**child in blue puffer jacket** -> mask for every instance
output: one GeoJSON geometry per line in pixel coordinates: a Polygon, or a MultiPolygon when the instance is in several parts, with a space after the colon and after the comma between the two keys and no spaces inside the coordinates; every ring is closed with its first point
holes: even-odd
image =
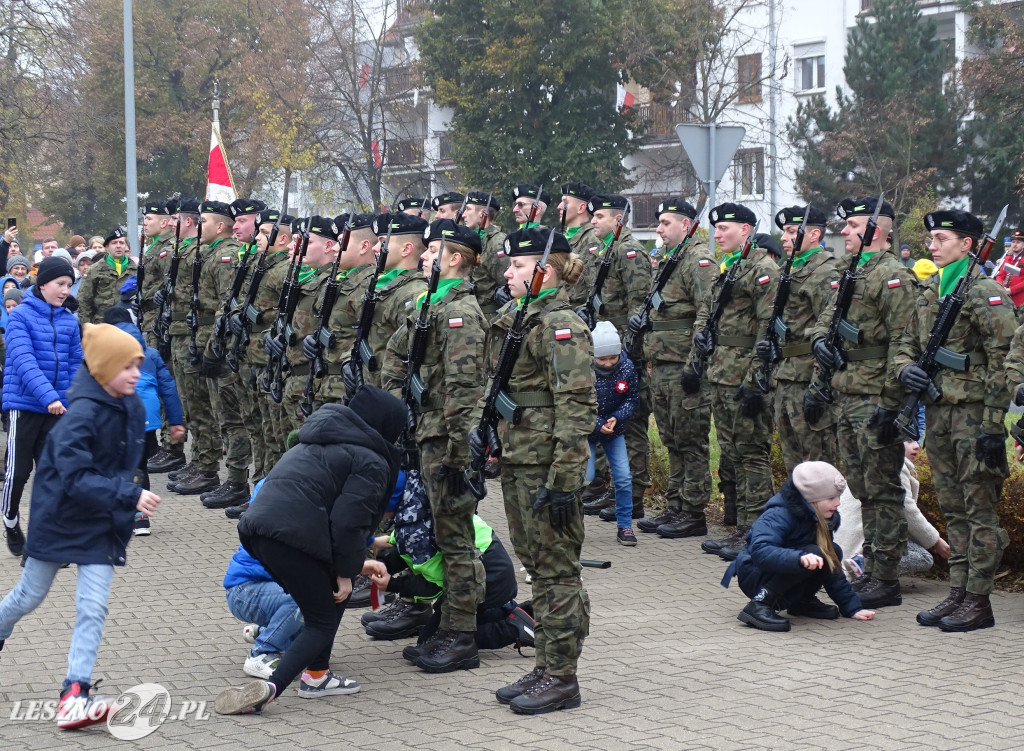
{"type": "Polygon", "coordinates": [[[639,382],[634,366],[622,350],[620,338],[613,324],[602,320],[593,330],[595,383],[598,402],[598,417],[595,429],[588,438],[591,453],[586,472],[587,483],[595,477],[596,448],[600,446],[609,462],[615,493],[614,516],[602,512],[601,517],[607,521],[614,519],[618,528],[617,537],[619,544],[634,546],[638,543],[632,526],[633,501],[632,496],[632,479],[625,442],[626,423],[633,416],[639,397],[639,382]]]}

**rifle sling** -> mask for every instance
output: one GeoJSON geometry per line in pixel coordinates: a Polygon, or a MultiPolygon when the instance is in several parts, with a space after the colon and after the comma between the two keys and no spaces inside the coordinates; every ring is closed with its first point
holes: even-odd
{"type": "Polygon", "coordinates": [[[888,345],[880,345],[872,347],[865,347],[846,351],[846,358],[848,362],[853,362],[877,359],[883,359],[888,357],[888,345]]]}
{"type": "Polygon", "coordinates": [[[749,336],[727,336],[723,335],[718,337],[717,344],[721,346],[748,348],[753,348],[756,342],[755,337],[749,336]]]}
{"type": "Polygon", "coordinates": [[[811,342],[802,342],[793,344],[786,345],[781,348],[781,354],[783,358],[787,358],[808,355],[813,353],[813,346],[811,342]]]}
{"type": "Polygon", "coordinates": [[[525,408],[554,408],[553,394],[549,391],[532,391],[530,392],[507,392],[508,397],[519,406],[525,408]]]}
{"type": "Polygon", "coordinates": [[[696,315],[691,315],[676,319],[652,321],[650,331],[668,331],[677,330],[690,327],[695,323],[696,315]]]}
{"type": "MultiPolygon", "coordinates": [[[[200,327],[214,325],[217,316],[211,315],[207,315],[205,316],[199,316],[198,320],[198,324],[200,327]]],[[[183,313],[172,313],[172,321],[185,321],[188,314],[187,312],[183,313]]]]}

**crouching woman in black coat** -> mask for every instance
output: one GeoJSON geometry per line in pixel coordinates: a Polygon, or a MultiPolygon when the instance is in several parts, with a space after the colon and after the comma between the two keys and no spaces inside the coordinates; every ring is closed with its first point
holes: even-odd
{"type": "Polygon", "coordinates": [[[846,482],[838,470],[827,462],[813,461],[800,463],[794,468],[792,476],[767,503],[764,511],[751,528],[746,547],[728,569],[722,583],[727,588],[735,575],[738,579],[741,589],[751,600],[738,616],[739,620],[757,629],[768,631],[790,631],[790,620],[777,614],[784,609],[791,615],[823,619],[836,619],[841,615],[859,620],[871,620],[875,612],[864,608],[841,571],[842,550],[833,542],[832,533],[839,525],[838,507],[846,482]],[[823,603],[815,596],[822,586],[838,607],[823,603]]]}
{"type": "Polygon", "coordinates": [[[286,453],[270,472],[259,494],[259,501],[246,512],[237,528],[242,545],[296,601],[305,622],[301,633],[283,655],[270,678],[223,691],[216,699],[215,710],[223,715],[258,712],[302,673],[298,694],[305,699],[359,691],[356,681],[333,674],[329,667],[330,654],[352,584],[352,576],[387,572],[382,563],[366,560],[366,548],[392,494],[398,476],[399,453],[394,444],[406,423],[406,408],[402,402],[381,389],[363,385],[346,406],[326,404],[308,417],[298,432],[300,443],[286,453]]]}

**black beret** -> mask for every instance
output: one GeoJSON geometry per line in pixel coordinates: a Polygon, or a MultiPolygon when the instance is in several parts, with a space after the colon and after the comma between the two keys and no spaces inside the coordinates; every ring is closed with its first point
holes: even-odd
{"type": "Polygon", "coordinates": [[[168,216],[174,213],[170,208],[168,202],[150,202],[143,205],[143,214],[151,214],[155,215],[168,216]]]}
{"type": "Polygon", "coordinates": [[[608,209],[624,211],[628,205],[628,200],[623,196],[615,194],[607,195],[594,195],[589,201],[587,207],[589,212],[592,214],[599,210],[608,209]]]}
{"type": "Polygon", "coordinates": [[[489,202],[490,207],[496,211],[501,211],[501,205],[496,196],[490,193],[482,191],[469,191],[468,194],[467,204],[477,205],[487,207],[489,202]]]}
{"type": "Polygon", "coordinates": [[[267,208],[265,203],[256,199],[238,199],[230,204],[231,214],[233,218],[255,214],[257,214],[267,208]]]}
{"type": "Polygon", "coordinates": [[[338,240],[339,227],[332,218],[318,215],[314,215],[309,218],[308,232],[330,240],[338,240]]]}
{"type": "Polygon", "coordinates": [[[757,223],[756,215],[748,208],[742,204],[730,203],[723,203],[713,208],[709,213],[709,222],[713,226],[720,222],[728,222],[743,223],[754,225],[757,223]]]}
{"type": "Polygon", "coordinates": [[[420,236],[429,224],[426,219],[409,214],[401,213],[383,213],[374,219],[372,225],[374,233],[379,237],[387,235],[389,227],[393,236],[414,234],[420,236]]]}
{"type": "Polygon", "coordinates": [[[119,226],[113,229],[104,239],[104,248],[112,241],[119,238],[126,238],[126,228],[119,226]]]}
{"type": "MultiPolygon", "coordinates": [[[[781,209],[775,216],[775,224],[781,229],[787,225],[802,224],[805,212],[805,206],[794,206],[781,209]]],[[[808,213],[807,225],[814,227],[825,227],[827,221],[825,213],[812,207],[808,213]]]]}
{"type": "Polygon", "coordinates": [[[1011,239],[1016,240],[1024,240],[1024,229],[1016,229],[1010,236],[1011,239]]]}
{"type": "Polygon", "coordinates": [[[295,217],[287,214],[281,216],[279,210],[274,208],[265,208],[258,213],[256,217],[255,223],[257,227],[265,223],[276,223],[280,215],[280,225],[290,226],[295,221],[295,217]]]}
{"type": "Polygon", "coordinates": [[[681,197],[673,197],[660,202],[655,213],[659,218],[662,213],[673,213],[682,215],[695,220],[697,212],[695,208],[687,201],[681,197]]]}
{"type": "MultiPolygon", "coordinates": [[[[842,220],[852,216],[873,216],[878,201],[877,197],[863,197],[855,198],[851,197],[842,200],[835,211],[842,220]]],[[[888,217],[893,220],[895,216],[893,207],[887,202],[883,200],[882,206],[879,215],[888,217]]]]}
{"type": "Polygon", "coordinates": [[[179,202],[177,198],[172,198],[165,203],[165,207],[169,216],[178,213],[179,202]]]}
{"type": "Polygon", "coordinates": [[[436,211],[438,209],[442,206],[452,204],[459,204],[461,205],[465,197],[463,194],[452,192],[446,192],[439,196],[435,197],[431,203],[431,208],[436,211]]]}
{"type": "Polygon", "coordinates": [[[348,222],[351,230],[355,230],[372,227],[373,221],[376,215],[361,213],[351,213],[349,214],[342,214],[335,217],[335,222],[339,228],[339,232],[343,229],[343,225],[348,222]]]}
{"type": "Polygon", "coordinates": [[[430,206],[432,200],[428,197],[408,197],[397,202],[396,207],[396,212],[402,212],[412,208],[424,210],[430,206]]]}
{"type": "Polygon", "coordinates": [[[308,227],[308,217],[294,217],[292,223],[292,231],[296,233],[302,233],[306,231],[308,227]]]}
{"type": "Polygon", "coordinates": [[[969,213],[961,210],[941,210],[927,213],[924,218],[924,224],[927,230],[947,229],[976,238],[980,238],[984,232],[984,226],[981,220],[969,213]]]}
{"type": "Polygon", "coordinates": [[[561,195],[566,195],[588,202],[596,195],[596,191],[590,186],[581,182],[569,182],[561,185],[561,195]]]}
{"type": "Polygon", "coordinates": [[[513,188],[512,194],[514,198],[518,198],[525,197],[531,199],[538,200],[546,205],[550,205],[550,196],[537,186],[526,184],[519,184],[513,188]],[[538,198],[538,190],[542,191],[538,198]]]}
{"type": "Polygon", "coordinates": [[[509,234],[506,238],[504,245],[505,255],[508,257],[519,256],[542,255],[547,244],[550,233],[555,234],[552,244],[551,253],[570,253],[571,249],[568,240],[561,234],[553,230],[538,228],[523,228],[509,234]]]}
{"type": "Polygon", "coordinates": [[[200,203],[198,199],[186,197],[183,197],[178,200],[178,204],[177,213],[185,213],[196,214],[200,213],[200,203]]]}
{"type": "Polygon", "coordinates": [[[769,234],[763,233],[759,233],[755,235],[754,240],[756,247],[764,249],[777,258],[782,257],[782,248],[777,240],[769,234]]]}
{"type": "Polygon", "coordinates": [[[231,207],[226,203],[218,201],[207,200],[202,202],[199,209],[200,213],[207,214],[205,213],[220,215],[228,218],[232,218],[231,207]]]}
{"type": "Polygon", "coordinates": [[[482,244],[479,234],[475,231],[462,225],[456,225],[452,219],[441,219],[432,221],[423,234],[423,240],[426,245],[435,240],[444,239],[446,243],[452,243],[465,247],[478,255],[482,253],[482,244]]]}

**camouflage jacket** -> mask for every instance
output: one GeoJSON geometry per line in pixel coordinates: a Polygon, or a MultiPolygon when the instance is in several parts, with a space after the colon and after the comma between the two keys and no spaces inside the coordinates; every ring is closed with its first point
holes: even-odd
{"type": "MultiPolygon", "coordinates": [[[[640,244],[634,240],[628,228],[623,228],[618,241],[613,243],[603,252],[611,255],[611,267],[600,294],[603,304],[597,316],[599,320],[610,320],[623,336],[627,330],[626,325],[629,314],[638,312],[650,288],[652,277],[652,270],[648,254],[640,244]]],[[[596,280],[603,254],[598,253],[593,260],[593,272],[592,283],[596,280]]],[[[592,285],[587,291],[587,298],[592,293],[592,285]]]]}
{"type": "Polygon", "coordinates": [[[309,362],[302,352],[302,341],[304,337],[313,333],[319,324],[319,309],[316,302],[322,301],[324,288],[329,277],[333,264],[326,264],[301,275],[297,302],[291,323],[292,332],[294,337],[287,350],[288,361],[293,371],[306,372],[309,362]]]}
{"type": "Polygon", "coordinates": [[[378,289],[379,298],[375,308],[372,324],[366,338],[376,365],[375,370],[364,366],[364,378],[366,383],[379,387],[381,383],[381,368],[389,340],[398,329],[405,326],[406,318],[420,295],[426,291],[426,282],[421,272],[413,270],[399,274],[378,289]]]}
{"type": "MultiPolygon", "coordinates": [[[[761,363],[753,347],[765,330],[770,317],[778,282],[779,268],[767,251],[759,248],[753,250],[745,261],[736,261],[741,264],[731,299],[724,309],[719,322],[717,346],[707,362],[707,379],[712,383],[728,386],[743,385],[750,389],[756,389],[754,376],[761,363]]],[[[714,293],[707,296],[697,316],[693,331],[698,332],[705,328],[713,305],[727,272],[722,270],[714,293]]]]}
{"type": "Polygon", "coordinates": [[[103,314],[107,309],[120,303],[120,288],[128,278],[136,275],[138,269],[135,263],[126,255],[120,259],[124,262],[120,275],[112,266],[113,259],[109,256],[91,266],[79,289],[79,320],[83,323],[101,323],[103,314]]]}
{"type": "Polygon", "coordinates": [[[334,337],[333,346],[324,353],[324,360],[331,365],[339,365],[349,360],[356,335],[362,304],[369,281],[375,270],[375,265],[371,263],[350,269],[340,281],[337,299],[329,323],[330,330],[334,337]]]}
{"type": "MultiPolygon", "coordinates": [[[[481,375],[484,365],[484,348],[488,324],[477,302],[471,284],[463,283],[451,290],[441,301],[432,304],[428,312],[429,326],[424,360],[419,369],[419,375],[425,387],[421,402],[416,407],[417,419],[416,442],[434,438],[448,438],[447,458],[453,465],[462,466],[469,462],[467,431],[479,422],[484,384],[481,375]]],[[[381,372],[383,387],[401,399],[407,373],[409,349],[419,311],[414,307],[408,314],[405,326],[398,329],[389,341],[381,372]]]]}
{"type": "Polygon", "coordinates": [[[586,266],[584,272],[576,283],[572,285],[566,285],[568,291],[570,304],[575,309],[585,304],[590,296],[596,270],[596,261],[599,257],[598,252],[603,244],[597,237],[592,224],[585,222],[569,241],[571,251],[579,256],[586,266]]]}
{"type": "MultiPolygon", "coordinates": [[[[1003,422],[1008,406],[1004,363],[1016,325],[1013,303],[1006,290],[992,279],[981,275],[974,282],[944,346],[953,352],[969,355],[969,367],[963,372],[941,367],[933,381],[942,394],[940,404],[985,403],[982,433],[1004,434],[1003,422]]],[[[910,320],[900,338],[892,369],[897,375],[906,366],[916,361],[926,347],[939,307],[939,277],[937,273],[929,278],[917,297],[910,320]]]]}
{"type": "MultiPolygon", "coordinates": [[[[784,358],[775,371],[775,379],[809,384],[813,380],[816,364],[811,345],[810,333],[828,302],[833,290],[837,288],[844,269],[844,265],[829,252],[821,250],[814,253],[803,266],[792,268],[792,283],[789,297],[782,318],[788,328],[785,340],[781,342],[784,358]]],[[[765,332],[758,338],[763,338],[765,332]]]]}
{"type": "MultiPolygon", "coordinates": [[[[902,265],[890,249],[875,253],[858,271],[853,297],[847,317],[849,322],[859,327],[862,333],[862,342],[858,346],[844,340],[843,345],[848,355],[865,358],[852,360],[832,377],[832,384],[836,390],[843,393],[880,396],[879,406],[889,410],[897,410],[905,393],[903,386],[898,382],[893,364],[901,335],[913,312],[918,293],[916,277],[911,270],[902,265]]],[[[809,335],[812,342],[827,335],[835,307],[837,293],[833,293],[809,335]]]]}
{"type": "MultiPolygon", "coordinates": [[[[546,488],[558,491],[574,491],[582,487],[589,451],[587,439],[597,421],[597,402],[593,361],[593,345],[590,331],[569,305],[567,292],[562,288],[530,302],[524,328],[525,337],[508,386],[509,395],[523,403],[543,404],[550,400],[551,406],[524,406],[522,420],[515,426],[501,420],[498,430],[503,449],[503,461],[511,465],[522,464],[547,468],[546,488]]],[[[488,378],[492,377],[506,332],[512,324],[517,309],[514,303],[503,309],[502,315],[492,322],[487,339],[488,378]]]]}
{"type": "MultiPolygon", "coordinates": [[[[185,318],[189,311],[191,302],[193,288],[192,283],[192,262],[195,255],[195,237],[181,240],[179,247],[180,260],[174,286],[171,305],[172,321],[167,332],[172,336],[187,336],[189,333],[185,318]]],[[[161,281],[166,281],[166,270],[161,281]]]]}
{"type": "Polygon", "coordinates": [[[496,290],[505,285],[504,274],[508,267],[508,263],[505,257],[504,244],[506,234],[491,223],[485,230],[482,253],[479,265],[473,268],[470,277],[479,306],[488,318],[493,318],[499,307],[493,298],[496,290]]]}
{"type": "Polygon", "coordinates": [[[139,292],[146,331],[151,331],[155,322],[156,308],[153,302],[153,298],[157,291],[163,286],[170,259],[173,252],[174,238],[173,233],[158,237],[144,251],[144,258],[145,270],[143,282],[143,287],[139,292]]]}
{"type": "MultiPolygon", "coordinates": [[[[268,254],[265,262],[266,270],[257,289],[253,302],[253,307],[258,313],[256,321],[252,323],[249,345],[245,354],[247,362],[254,366],[263,367],[267,364],[267,356],[263,344],[263,336],[277,317],[277,308],[284,279],[290,265],[287,251],[282,250],[268,254]]],[[[244,310],[239,306],[241,312],[244,316],[244,310]]]]}
{"type": "Polygon", "coordinates": [[[203,263],[199,287],[199,329],[197,333],[197,347],[206,354],[210,354],[208,347],[212,339],[216,317],[221,314],[240,260],[241,244],[233,236],[202,245],[203,263]]]}
{"type": "Polygon", "coordinates": [[[687,363],[691,349],[696,316],[705,299],[714,288],[719,272],[719,265],[707,244],[696,239],[683,250],[680,262],[666,284],[661,294],[663,301],[660,308],[651,311],[650,319],[652,327],[644,333],[644,358],[654,363],[687,363]]]}

